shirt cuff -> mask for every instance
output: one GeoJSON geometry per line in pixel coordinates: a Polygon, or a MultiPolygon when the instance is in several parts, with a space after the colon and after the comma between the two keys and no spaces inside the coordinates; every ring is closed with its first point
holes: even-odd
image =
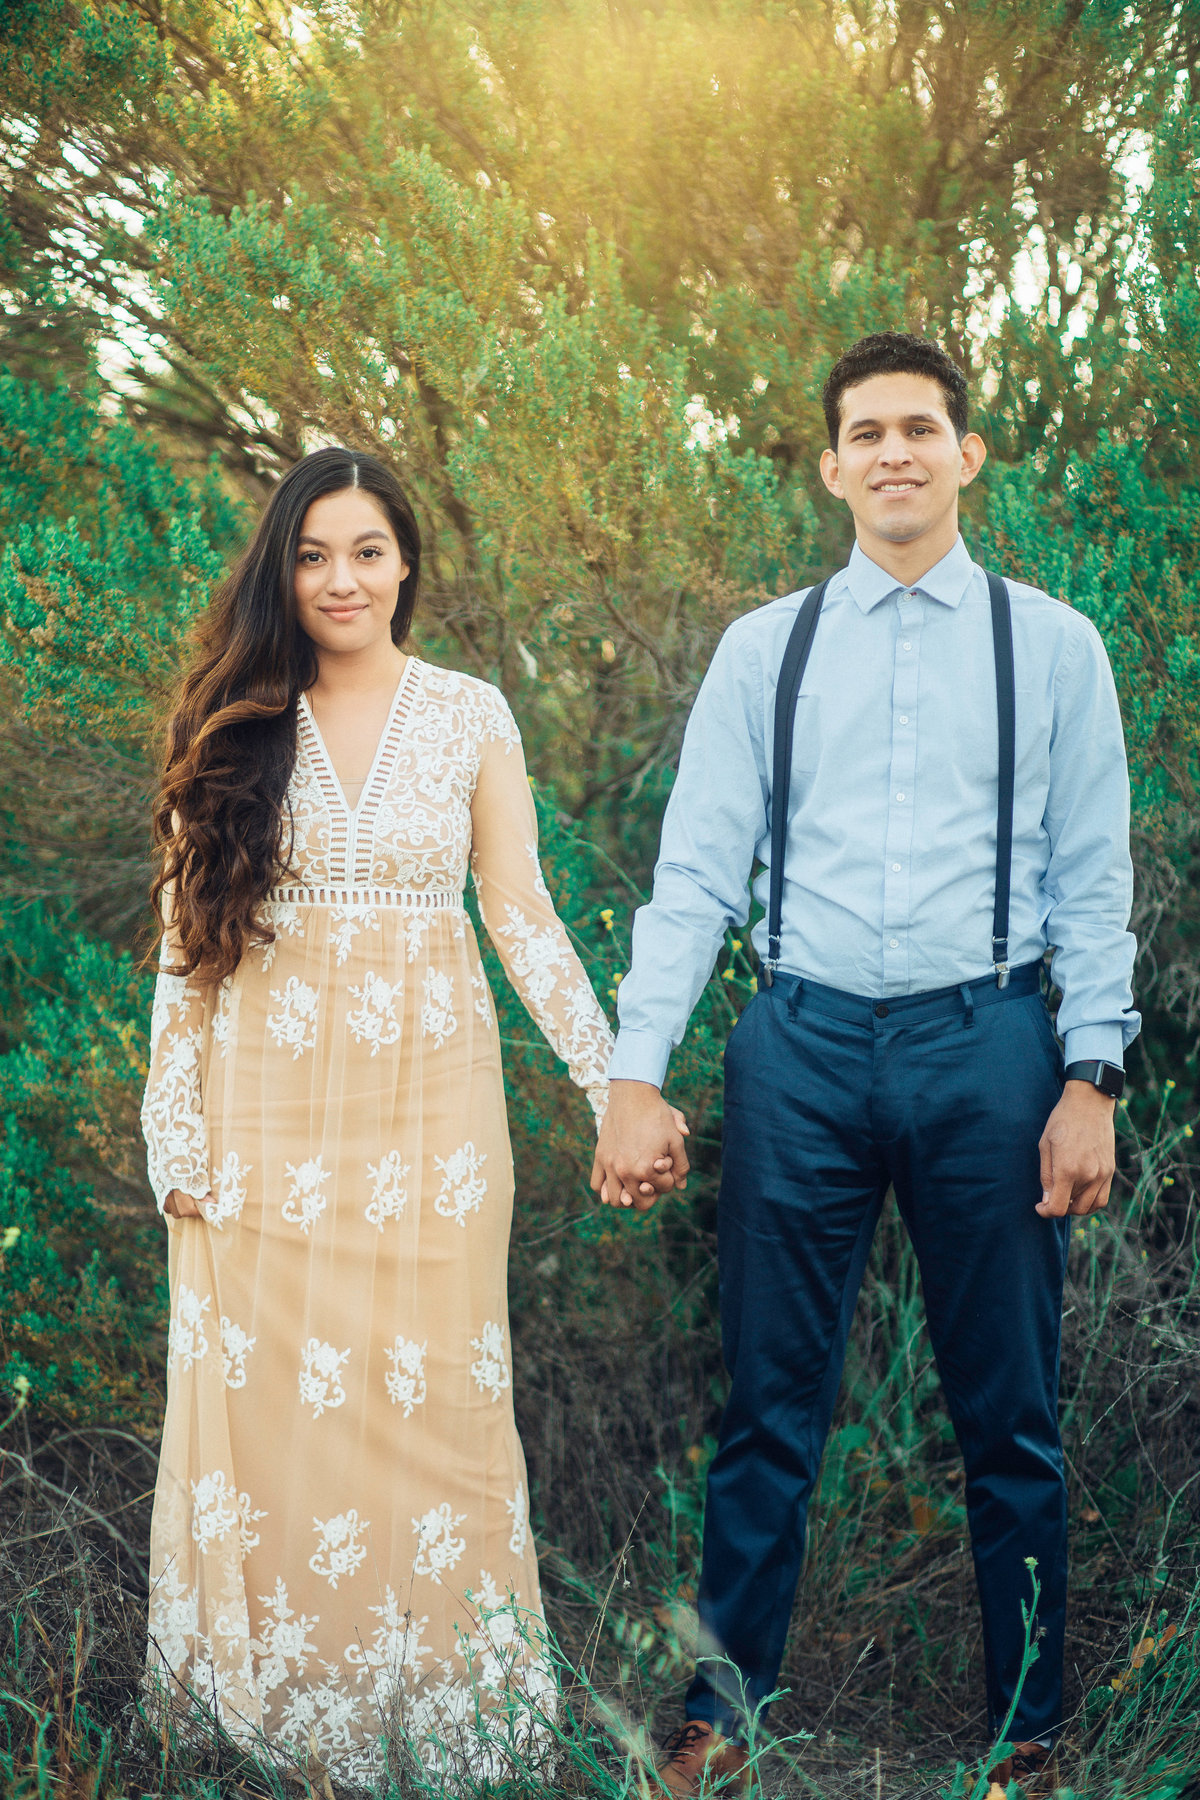
{"type": "Polygon", "coordinates": [[[1064,1040],[1065,1061],[1069,1064],[1078,1061],[1100,1060],[1124,1068],[1124,1047],[1122,1026],[1117,1021],[1109,1024],[1097,1024],[1078,1026],[1067,1031],[1064,1040]]]}
{"type": "Polygon", "coordinates": [[[609,1081],[626,1079],[645,1082],[661,1089],[665,1078],[668,1062],[673,1046],[671,1040],[648,1030],[623,1027],[618,1033],[608,1072],[609,1081]]]}

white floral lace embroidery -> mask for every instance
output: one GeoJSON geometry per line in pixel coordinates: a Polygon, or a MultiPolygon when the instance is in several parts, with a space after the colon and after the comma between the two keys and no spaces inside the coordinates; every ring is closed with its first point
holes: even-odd
{"type": "Polygon", "coordinates": [[[465,1538],[454,1536],[455,1531],[465,1520],[466,1514],[454,1515],[448,1500],[437,1507],[431,1508],[421,1517],[412,1519],[412,1525],[418,1539],[418,1547],[413,1566],[414,1574],[429,1576],[440,1582],[442,1573],[454,1568],[465,1550],[465,1538]]]}
{"type": "Polygon", "coordinates": [[[423,983],[422,1034],[434,1037],[436,1048],[441,1048],[445,1042],[457,1029],[457,1021],[453,1009],[453,982],[451,976],[431,968],[426,971],[423,983]]]}
{"type": "Polygon", "coordinates": [[[528,1510],[527,1499],[523,1485],[518,1483],[513,1499],[505,1501],[506,1509],[513,1521],[508,1548],[514,1555],[524,1556],[528,1541],[528,1510]]]}
{"type": "Polygon", "coordinates": [[[318,991],[295,976],[290,976],[282,989],[272,989],[271,998],[280,1009],[277,1013],[268,1015],[267,1026],[276,1043],[282,1047],[292,1047],[294,1061],[314,1046],[316,1039],[316,1025],[319,1003],[318,991]]]}
{"type": "Polygon", "coordinates": [[[393,1346],[385,1350],[386,1359],[391,1366],[385,1377],[385,1383],[392,1403],[403,1407],[403,1417],[410,1417],[416,1406],[424,1403],[426,1395],[425,1360],[429,1340],[419,1343],[397,1334],[393,1346]]]}
{"type": "Polygon", "coordinates": [[[411,1171],[396,1149],[386,1153],[379,1164],[367,1163],[367,1170],[372,1182],[372,1197],[365,1209],[366,1220],[382,1231],[387,1220],[401,1217],[408,1202],[408,1193],[405,1183],[411,1171]]]}
{"type": "Polygon", "coordinates": [[[260,1536],[251,1530],[251,1525],[266,1516],[265,1510],[254,1510],[248,1493],[237,1493],[235,1484],[227,1480],[223,1470],[216,1469],[191,1482],[192,1506],[192,1536],[204,1554],[214,1542],[221,1541],[233,1531],[237,1532],[242,1558],[260,1543],[260,1536]]]}
{"type": "Polygon", "coordinates": [[[508,941],[510,964],[523,992],[534,1006],[544,1006],[558,984],[559,974],[570,967],[570,952],[561,929],[555,930],[550,924],[540,927],[530,922],[519,908],[510,903],[505,906],[506,925],[498,926],[498,935],[508,941]]]}
{"type": "Polygon", "coordinates": [[[199,1622],[198,1595],[196,1587],[187,1587],[173,1563],[167,1565],[152,1586],[149,1607],[149,1635],[166,1668],[173,1671],[179,1668],[187,1658],[197,1634],[199,1622]]]}
{"type": "Polygon", "coordinates": [[[434,1203],[435,1211],[464,1227],[467,1212],[478,1211],[487,1190],[486,1181],[478,1171],[487,1158],[486,1153],[476,1151],[473,1142],[468,1141],[445,1159],[435,1156],[435,1165],[442,1173],[441,1189],[434,1203]]]}
{"type": "Polygon", "coordinates": [[[349,995],[361,1001],[360,1008],[347,1014],[347,1023],[357,1041],[370,1043],[372,1057],[376,1056],[381,1046],[389,1046],[399,1041],[403,1024],[397,1013],[397,1007],[403,996],[403,980],[392,983],[368,970],[362,985],[349,987],[349,995]]]}
{"type": "Polygon", "coordinates": [[[474,1011],[484,1025],[490,1029],[493,1021],[489,989],[482,962],[478,962],[476,969],[471,978],[471,984],[474,995],[474,1011]]]}
{"type": "Polygon", "coordinates": [[[302,1365],[299,1375],[300,1400],[313,1408],[314,1417],[319,1418],[328,1409],[337,1408],[344,1404],[346,1396],[341,1377],[341,1372],[351,1353],[349,1348],[340,1351],[329,1343],[310,1336],[302,1351],[302,1365]]]}
{"type": "Polygon", "coordinates": [[[309,1656],[316,1653],[318,1647],[309,1640],[309,1634],[319,1622],[319,1615],[296,1614],[289,1602],[287,1587],[281,1577],[277,1577],[273,1594],[258,1596],[268,1615],[262,1625],[260,1638],[252,1639],[250,1647],[259,1659],[259,1685],[265,1695],[282,1684],[290,1674],[304,1674],[309,1656]]]}
{"type": "Polygon", "coordinates": [[[147,1166],[151,1185],[160,1210],[173,1188],[201,1198],[209,1191],[208,1155],[202,1108],[200,1067],[203,1042],[204,995],[198,985],[160,969],[156,981],[150,1036],[150,1075],[142,1104],[141,1121],[147,1145],[147,1166]]]}
{"type": "Polygon", "coordinates": [[[326,1678],[323,1682],[289,1689],[278,1723],[278,1736],[298,1754],[310,1753],[314,1745],[322,1758],[341,1757],[353,1749],[353,1728],[358,1710],[357,1700],[339,1679],[336,1668],[325,1663],[326,1678]]]}
{"type": "Polygon", "coordinates": [[[404,942],[407,962],[411,964],[416,961],[424,945],[433,921],[433,915],[427,912],[411,911],[404,916],[404,942]]]}
{"type": "Polygon", "coordinates": [[[281,935],[304,937],[303,924],[298,906],[294,903],[283,901],[266,901],[260,909],[260,916],[276,934],[270,942],[260,944],[262,972],[268,972],[274,963],[281,935]]]}
{"type": "Polygon", "coordinates": [[[288,1197],[282,1208],[282,1217],[286,1222],[299,1225],[305,1234],[325,1210],[328,1202],[324,1189],[333,1172],[324,1168],[323,1157],[319,1155],[296,1166],[289,1163],[285,1163],[285,1171],[291,1182],[288,1197]]]}
{"type": "Polygon", "coordinates": [[[217,1004],[211,1020],[211,1034],[223,1057],[228,1054],[232,1024],[232,996],[233,986],[231,977],[226,977],[219,985],[217,1004]]]}
{"type": "Polygon", "coordinates": [[[428,1614],[416,1620],[410,1611],[402,1611],[394,1590],[385,1585],[382,1606],[369,1606],[367,1610],[381,1620],[367,1644],[358,1643],[347,1648],[345,1658],[347,1664],[358,1669],[358,1682],[372,1684],[385,1700],[403,1689],[403,1676],[419,1678],[424,1671],[425,1657],[431,1654],[431,1647],[420,1640],[429,1623],[428,1614]]]}
{"type": "Polygon", "coordinates": [[[211,1225],[221,1230],[227,1221],[235,1221],[241,1217],[247,1194],[247,1176],[251,1173],[252,1165],[243,1163],[238,1153],[232,1150],[225,1154],[214,1174],[212,1188],[214,1202],[206,1211],[206,1217],[211,1225]]]}
{"type": "Polygon", "coordinates": [[[220,1320],[222,1363],[224,1379],[230,1389],[240,1389],[246,1385],[246,1358],[253,1349],[257,1341],[256,1336],[249,1336],[243,1327],[222,1314],[220,1320]]]}
{"type": "Polygon", "coordinates": [[[357,1510],[352,1509],[325,1521],[314,1518],[313,1525],[318,1534],[318,1548],[309,1561],[309,1567],[336,1589],[341,1578],[353,1575],[367,1558],[367,1548],[359,1542],[360,1536],[369,1530],[369,1521],[360,1520],[357,1510]]]}
{"type": "Polygon", "coordinates": [[[471,1366],[471,1374],[481,1392],[490,1393],[493,1402],[498,1400],[501,1393],[510,1387],[510,1373],[504,1356],[503,1327],[498,1323],[490,1321],[484,1323],[480,1337],[471,1340],[471,1348],[479,1353],[478,1358],[471,1366]]]}
{"type": "Polygon", "coordinates": [[[188,1369],[208,1352],[208,1340],[204,1329],[205,1316],[211,1305],[210,1296],[201,1296],[187,1284],[179,1283],[168,1331],[168,1362],[188,1369]]]}
{"type": "Polygon", "coordinates": [[[332,928],[331,937],[336,953],[336,962],[340,966],[348,959],[354,939],[361,930],[377,931],[380,924],[378,910],[364,903],[348,903],[333,908],[330,915],[332,928]]]}

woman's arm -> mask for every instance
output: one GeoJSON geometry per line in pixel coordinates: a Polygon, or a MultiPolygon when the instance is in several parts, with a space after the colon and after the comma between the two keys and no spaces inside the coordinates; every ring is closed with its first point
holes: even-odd
{"type": "Polygon", "coordinates": [[[160,1211],[175,1217],[199,1215],[197,1202],[211,1198],[207,1140],[202,1107],[200,1070],[204,1001],[204,987],[193,978],[169,973],[176,951],[170,924],[170,893],[164,894],[165,924],[151,1020],[149,1073],[140,1116],[147,1146],[149,1179],[160,1211]]]}
{"type": "Polygon", "coordinates": [[[513,986],[556,1054],[566,1063],[572,1081],[586,1092],[597,1118],[602,1117],[607,1100],[607,1070],[613,1044],[612,1032],[554,907],[541,873],[537,849],[537,822],[518,732],[498,691],[494,702],[502,714],[484,746],[472,808],[472,868],[483,920],[513,986]]]}

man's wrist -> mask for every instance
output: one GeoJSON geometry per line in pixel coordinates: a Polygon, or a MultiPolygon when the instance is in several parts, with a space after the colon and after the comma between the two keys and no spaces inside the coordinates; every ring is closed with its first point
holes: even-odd
{"type": "Polygon", "coordinates": [[[1120,1066],[1103,1059],[1069,1060],[1065,1068],[1065,1078],[1067,1082],[1091,1087],[1101,1095],[1115,1101],[1123,1095],[1125,1081],[1124,1069],[1120,1066]]]}
{"type": "Polygon", "coordinates": [[[1088,1081],[1074,1078],[1067,1080],[1063,1095],[1073,1100],[1092,1100],[1103,1105],[1109,1111],[1115,1110],[1116,1101],[1114,1096],[1107,1095],[1088,1081]]]}

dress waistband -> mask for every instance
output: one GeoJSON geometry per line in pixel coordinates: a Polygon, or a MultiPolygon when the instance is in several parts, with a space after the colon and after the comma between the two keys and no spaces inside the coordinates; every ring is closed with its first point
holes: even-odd
{"type": "Polygon", "coordinates": [[[960,1013],[970,1018],[975,1009],[1030,996],[1039,992],[1043,964],[1040,960],[1012,969],[1008,985],[1000,989],[993,973],[962,984],[910,994],[876,999],[849,993],[797,976],[776,972],[772,988],[760,984],[760,991],[785,1002],[792,1013],[799,1009],[812,1010],[856,1024],[875,1028],[877,1021],[890,1021],[891,1025],[915,1023],[919,1020],[960,1013]]]}
{"type": "Polygon", "coordinates": [[[325,884],[316,886],[284,885],[273,887],[267,895],[268,902],[337,907],[389,908],[414,911],[462,911],[464,893],[460,890],[418,890],[325,884]]]}

